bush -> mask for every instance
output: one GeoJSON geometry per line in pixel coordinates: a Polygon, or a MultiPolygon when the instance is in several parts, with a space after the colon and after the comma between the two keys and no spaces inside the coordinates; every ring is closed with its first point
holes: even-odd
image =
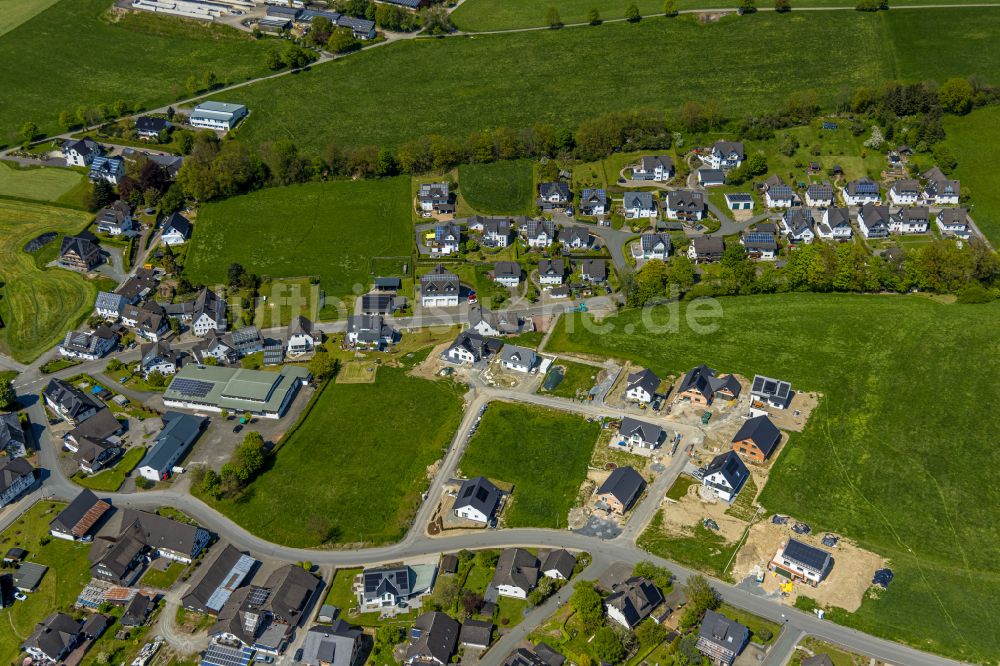
{"type": "Polygon", "coordinates": [[[957,302],[963,304],[983,304],[992,302],[995,298],[995,294],[979,283],[975,282],[967,285],[958,291],[957,298],[957,302]]]}

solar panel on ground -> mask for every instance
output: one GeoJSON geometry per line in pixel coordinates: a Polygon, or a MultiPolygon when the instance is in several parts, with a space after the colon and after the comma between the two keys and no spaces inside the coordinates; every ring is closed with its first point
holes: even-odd
{"type": "Polygon", "coordinates": [[[172,381],[170,388],[184,395],[196,397],[203,397],[207,396],[214,386],[212,383],[188,378],[177,378],[172,381]]]}

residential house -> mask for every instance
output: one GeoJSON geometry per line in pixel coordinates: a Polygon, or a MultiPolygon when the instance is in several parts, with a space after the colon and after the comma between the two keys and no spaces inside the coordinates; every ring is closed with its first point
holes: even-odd
{"type": "Polygon", "coordinates": [[[478,650],[485,650],[492,642],[492,635],[494,627],[492,620],[484,620],[466,619],[461,627],[459,643],[465,648],[470,648],[478,650]]]}
{"type": "Polygon", "coordinates": [[[376,277],[373,284],[376,292],[386,292],[394,294],[402,288],[401,278],[397,277],[376,277]]]}
{"type": "Polygon", "coordinates": [[[146,622],[150,613],[155,606],[155,602],[148,596],[137,592],[126,606],[120,619],[119,624],[124,627],[142,627],[146,622]]]}
{"type": "Polygon", "coordinates": [[[461,229],[457,224],[451,223],[436,226],[430,236],[425,242],[432,255],[441,256],[445,256],[458,253],[460,248],[461,238],[461,229]]]}
{"type": "Polygon", "coordinates": [[[673,190],[667,195],[666,218],[668,219],[689,222],[702,220],[705,216],[705,197],[703,193],[691,190],[673,190]]]}
{"type": "Polygon", "coordinates": [[[526,599],[528,594],[537,584],[540,577],[540,563],[537,557],[526,550],[519,548],[507,548],[502,551],[497,562],[495,573],[491,583],[496,589],[498,595],[522,599],[526,599]]]}
{"type": "Polygon", "coordinates": [[[80,470],[87,474],[93,474],[101,470],[112,466],[123,454],[125,450],[119,438],[104,439],[81,436],[77,440],[73,459],[78,465],[80,470]]]}
{"type": "Polygon", "coordinates": [[[702,485],[713,492],[720,499],[727,502],[732,502],[742,488],[749,475],[749,471],[738,455],[731,450],[715,457],[704,469],[702,485]]]}
{"type": "Polygon", "coordinates": [[[347,330],[347,341],[352,344],[361,347],[381,350],[395,343],[397,332],[386,323],[382,315],[362,315],[352,315],[348,317],[347,330]]]}
{"type": "Polygon", "coordinates": [[[420,278],[421,303],[423,307],[453,307],[458,305],[460,290],[460,282],[458,276],[445,269],[443,265],[438,264],[435,268],[420,278]]]}
{"type": "Polygon", "coordinates": [[[632,630],[651,615],[656,608],[663,603],[664,599],[662,593],[651,580],[643,577],[633,576],[613,586],[611,594],[603,600],[609,618],[620,624],[628,630],[632,630]]]}
{"type": "Polygon", "coordinates": [[[619,427],[619,433],[622,444],[642,449],[654,449],[660,446],[665,435],[665,431],[660,426],[629,417],[624,417],[619,427]]]}
{"type": "Polygon", "coordinates": [[[551,220],[539,219],[529,219],[522,228],[528,246],[532,248],[545,248],[552,244],[556,238],[556,229],[555,225],[551,220]]]}
{"type": "Polygon", "coordinates": [[[99,156],[93,158],[90,164],[90,170],[87,177],[94,182],[105,181],[112,185],[117,186],[125,175],[125,167],[124,160],[120,157],[109,157],[99,156]]]}
{"type": "Polygon", "coordinates": [[[492,521],[499,506],[502,493],[494,484],[484,477],[478,476],[463,481],[458,491],[453,507],[453,511],[458,517],[486,524],[492,521]]]}
{"type": "Polygon", "coordinates": [[[573,250],[580,250],[587,249],[590,244],[590,232],[586,227],[576,226],[568,226],[560,229],[558,233],[558,240],[564,247],[573,250]]]}
{"type": "Polygon", "coordinates": [[[362,629],[351,626],[343,620],[339,619],[330,625],[316,625],[309,629],[302,644],[302,656],[298,663],[308,666],[353,666],[362,647],[362,629]]]}
{"type": "Polygon", "coordinates": [[[336,22],[337,27],[351,30],[352,34],[355,39],[369,40],[373,39],[377,36],[376,25],[376,21],[341,14],[336,22]]]}
{"type": "Polygon", "coordinates": [[[163,308],[166,315],[181,322],[189,324],[193,333],[199,336],[204,336],[213,330],[222,333],[227,330],[227,303],[213,291],[207,288],[203,288],[194,299],[178,303],[166,304],[163,308]]]}
{"type": "Polygon", "coordinates": [[[63,448],[74,453],[78,452],[81,443],[84,439],[99,440],[113,440],[117,442],[118,436],[124,432],[124,424],[116,418],[110,409],[102,407],[98,412],[78,425],[63,436],[63,448]]]}
{"type": "Polygon", "coordinates": [[[210,330],[199,343],[192,348],[191,353],[199,364],[203,364],[209,359],[213,359],[220,364],[234,363],[239,359],[238,354],[232,343],[230,336],[224,336],[214,330],[210,330]]]}
{"type": "Polygon", "coordinates": [[[95,313],[108,320],[117,320],[127,304],[126,298],[123,295],[104,291],[98,293],[95,303],[95,313]]]}
{"type": "Polygon", "coordinates": [[[115,290],[115,292],[125,298],[126,304],[137,304],[144,300],[148,299],[158,290],[158,280],[155,274],[152,270],[144,268],[138,268],[133,276],[130,277],[115,290]]]}
{"type": "Polygon", "coordinates": [[[58,378],[53,378],[48,383],[43,391],[43,396],[46,404],[51,410],[64,419],[75,425],[83,422],[105,407],[103,403],[93,396],[58,378]]]}
{"type": "Polygon", "coordinates": [[[17,499],[35,483],[35,471],[31,464],[24,458],[18,458],[2,457],[0,461],[0,508],[4,507],[17,499]]]}
{"type": "Polygon", "coordinates": [[[130,509],[120,509],[112,519],[112,524],[117,520],[117,530],[111,529],[112,536],[96,538],[90,552],[91,572],[94,577],[118,585],[131,585],[142,572],[146,557],[152,554],[188,564],[208,545],[211,535],[206,529],[151,513],[130,509]]]}
{"type": "Polygon", "coordinates": [[[568,185],[563,182],[556,181],[552,182],[544,182],[539,184],[539,196],[536,204],[543,210],[550,210],[567,208],[570,204],[571,198],[571,193],[568,185]]]}
{"type": "Polygon", "coordinates": [[[916,204],[921,196],[921,188],[919,182],[914,179],[902,179],[894,182],[890,188],[889,193],[890,199],[893,204],[900,205],[905,205],[916,204]]]}
{"type": "Polygon", "coordinates": [[[522,329],[523,321],[517,313],[506,311],[492,311],[478,304],[469,307],[469,318],[470,330],[484,336],[493,336],[517,334],[522,329]]]}
{"type": "Polygon", "coordinates": [[[563,284],[566,270],[566,265],[564,259],[541,259],[538,265],[538,277],[540,285],[544,286],[557,286],[563,284]]]}
{"type": "Polygon", "coordinates": [[[820,239],[829,240],[851,240],[853,233],[853,228],[851,224],[849,209],[841,207],[828,207],[823,212],[821,220],[816,226],[816,233],[820,239]]]}
{"type": "Polygon", "coordinates": [[[405,605],[408,600],[415,594],[414,586],[417,577],[415,571],[411,567],[404,565],[365,569],[361,575],[362,584],[358,590],[357,600],[359,608],[366,610],[377,610],[405,605]]]}
{"type": "Polygon", "coordinates": [[[501,666],[563,666],[566,660],[564,656],[554,651],[551,647],[541,641],[533,649],[523,648],[518,648],[509,654],[501,666]]]}
{"type": "Polygon", "coordinates": [[[156,342],[169,331],[169,319],[163,306],[153,301],[149,301],[136,305],[127,305],[122,312],[121,322],[125,326],[134,330],[138,336],[144,338],[149,341],[156,342]]]}
{"type": "Polygon", "coordinates": [[[929,229],[929,211],[927,207],[919,206],[906,206],[890,214],[889,229],[890,233],[905,234],[918,234],[927,233],[929,229]]]}
{"type": "Polygon", "coordinates": [[[682,380],[677,392],[677,400],[687,399],[691,404],[708,407],[715,399],[734,400],[740,396],[741,387],[737,379],[732,375],[726,375],[716,376],[716,372],[707,366],[702,364],[689,371],[682,380]]]}
{"type": "Polygon", "coordinates": [[[623,195],[623,211],[626,219],[639,219],[644,218],[651,219],[655,219],[657,215],[657,208],[655,200],[651,192],[636,191],[626,191],[623,195]]]}
{"type": "Polygon", "coordinates": [[[657,156],[645,156],[641,158],[639,163],[632,171],[632,180],[648,180],[658,182],[665,182],[671,180],[674,176],[674,164],[673,160],[670,156],[661,155],[657,156]]]}
{"type": "Polygon", "coordinates": [[[537,364],[539,359],[534,350],[514,345],[504,345],[500,352],[500,364],[502,368],[509,370],[526,373],[534,369],[537,364]]]}
{"type": "Polygon", "coordinates": [[[64,142],[61,149],[66,161],[67,166],[86,167],[90,165],[95,157],[103,156],[104,152],[103,147],[93,139],[87,138],[77,140],[68,140],[64,142]]]}
{"type": "Polygon", "coordinates": [[[62,663],[70,653],[81,642],[81,632],[83,623],[64,613],[58,612],[47,617],[44,621],[37,624],[31,634],[21,645],[21,649],[33,659],[44,664],[62,663]]]}
{"type": "Polygon", "coordinates": [[[95,237],[86,232],[73,236],[65,236],[62,240],[58,260],[60,265],[66,268],[84,271],[92,270],[105,261],[95,237]]]}
{"type": "Polygon", "coordinates": [[[389,316],[406,307],[406,298],[390,292],[383,292],[379,293],[371,293],[363,295],[361,301],[361,310],[362,314],[379,314],[385,316],[389,316]]]}
{"type": "Polygon", "coordinates": [[[745,151],[743,142],[723,141],[720,140],[715,143],[709,153],[701,158],[709,166],[714,169],[719,169],[726,171],[740,166],[745,157],[745,151]]]}
{"type": "Polygon", "coordinates": [[[300,315],[292,318],[287,330],[287,351],[290,356],[298,356],[312,351],[315,344],[315,339],[313,333],[313,324],[309,319],[300,315]]]}
{"type": "Polygon", "coordinates": [[[724,185],[726,181],[725,171],[719,169],[701,168],[697,170],[697,177],[699,185],[705,188],[724,185]]]}
{"type": "Polygon", "coordinates": [[[66,358],[88,360],[92,361],[101,358],[114,349],[118,341],[118,336],[109,328],[102,324],[91,332],[68,331],[59,349],[60,355],[66,358]]]}
{"type": "Polygon", "coordinates": [[[156,482],[168,479],[181,459],[185,456],[208,423],[208,418],[171,411],[167,411],[161,418],[162,428],[137,468],[140,476],[151,481],[156,482]]]}
{"type": "Polygon", "coordinates": [[[596,491],[597,500],[608,505],[609,510],[622,515],[630,509],[642,494],[646,486],[646,482],[636,470],[628,465],[615,468],[606,480],[596,491]]]}
{"type": "Polygon", "coordinates": [[[147,116],[139,116],[134,123],[134,128],[138,136],[142,139],[159,139],[161,133],[167,132],[172,128],[172,124],[166,119],[161,117],[147,116]]]}
{"type": "Polygon", "coordinates": [[[408,666],[444,666],[450,663],[457,646],[460,629],[459,623],[443,612],[434,611],[422,614],[416,620],[410,631],[408,644],[405,652],[404,663],[408,666]]]}
{"type": "Polygon", "coordinates": [[[140,369],[144,377],[148,378],[151,373],[158,372],[162,375],[172,375],[176,373],[180,365],[180,354],[174,351],[168,342],[162,340],[140,346],[140,369]]]}
{"type": "Polygon", "coordinates": [[[936,205],[959,205],[961,190],[960,181],[947,178],[940,168],[934,166],[923,174],[927,182],[925,186],[923,195],[925,203],[936,205]]]}
{"type": "Polygon", "coordinates": [[[672,240],[669,234],[658,232],[645,233],[640,236],[639,243],[640,254],[638,258],[645,260],[652,260],[656,259],[665,261],[670,255],[672,248],[672,240]]]}
{"type": "Polygon", "coordinates": [[[601,259],[584,259],[581,263],[581,279],[582,281],[594,284],[604,283],[607,279],[607,264],[605,260],[601,259]]]}
{"type": "Polygon", "coordinates": [[[504,344],[498,340],[487,338],[473,331],[469,330],[460,333],[444,353],[446,360],[456,363],[475,363],[494,355],[504,344]]]}
{"type": "Polygon", "coordinates": [[[808,186],[805,192],[805,203],[807,206],[824,208],[829,207],[834,205],[834,191],[832,186],[827,180],[822,183],[813,183],[808,186]]]}
{"type": "Polygon", "coordinates": [[[49,524],[49,534],[54,537],[72,541],[88,541],[92,539],[90,532],[103,516],[111,507],[109,503],[98,499],[90,489],[83,489],[49,524]]]}
{"type": "Polygon", "coordinates": [[[794,538],[789,538],[776,553],[768,568],[793,580],[806,582],[814,586],[818,585],[828,574],[833,564],[833,559],[830,553],[819,548],[814,547],[794,538]]]}
{"type": "Polygon", "coordinates": [[[845,206],[863,206],[867,204],[871,204],[878,205],[881,201],[879,185],[867,178],[863,178],[849,182],[842,190],[845,206]]]}
{"type": "Polygon", "coordinates": [[[731,666],[749,640],[749,631],[747,627],[723,615],[712,610],[707,610],[704,616],[699,631],[696,648],[709,659],[712,664],[720,666],[731,666]]]}
{"type": "Polygon", "coordinates": [[[175,212],[167,217],[162,226],[161,239],[163,243],[169,246],[184,244],[190,237],[193,228],[191,222],[179,213],[175,212]]]}
{"type": "Polygon", "coordinates": [[[811,208],[795,207],[785,211],[781,219],[782,231],[791,244],[811,244],[815,239],[816,235],[814,218],[811,208]]]}
{"type": "Polygon", "coordinates": [[[757,260],[775,260],[778,249],[777,241],[774,234],[756,230],[754,231],[746,231],[741,234],[740,242],[744,247],[749,258],[757,260]]]}
{"type": "Polygon", "coordinates": [[[417,196],[420,210],[427,214],[449,214],[454,213],[455,208],[450,191],[450,184],[446,181],[441,182],[425,183],[420,184],[417,196]]]}
{"type": "Polygon", "coordinates": [[[867,204],[862,207],[858,214],[858,226],[865,239],[873,239],[886,238],[889,234],[890,216],[888,206],[880,206],[871,204],[867,204]]]}
{"type": "Polygon", "coordinates": [[[625,394],[627,400],[643,404],[650,404],[655,397],[661,381],[659,377],[652,371],[648,369],[644,369],[628,375],[625,394]]]}
{"type": "Polygon", "coordinates": [[[790,384],[786,381],[775,379],[761,375],[755,375],[751,387],[750,394],[753,401],[767,404],[776,409],[785,409],[790,402],[793,395],[790,384]]]}
{"type": "Polygon", "coordinates": [[[764,183],[765,194],[764,198],[766,207],[771,208],[791,208],[796,202],[796,196],[794,190],[788,185],[777,175],[771,175],[764,183]]]}
{"type": "Polygon", "coordinates": [[[0,413],[0,452],[6,453],[9,458],[25,456],[27,452],[27,437],[25,432],[16,413],[0,413]]]}
{"type": "Polygon", "coordinates": [[[583,190],[579,202],[579,211],[581,215],[592,216],[604,216],[608,211],[606,190],[602,188],[588,188],[583,190]]]}
{"type": "Polygon", "coordinates": [[[113,236],[131,235],[137,228],[132,216],[132,206],[124,200],[119,200],[106,207],[99,210],[95,219],[97,231],[113,236]]]}
{"type": "Polygon", "coordinates": [[[968,219],[967,209],[963,208],[945,208],[938,212],[936,216],[936,224],[942,234],[955,236],[964,240],[971,238],[972,232],[968,219]]]}
{"type": "Polygon", "coordinates": [[[207,101],[197,104],[189,116],[188,122],[192,127],[212,129],[218,131],[227,132],[237,125],[248,112],[247,108],[241,104],[212,101],[207,101]]]}
{"type": "Polygon", "coordinates": [[[469,228],[481,234],[483,246],[495,248],[505,248],[510,244],[514,228],[509,218],[503,217],[491,217],[475,216],[469,220],[469,228]]]}
{"type": "Polygon", "coordinates": [[[767,415],[761,415],[746,420],[734,436],[732,440],[732,447],[734,451],[757,463],[764,463],[778,446],[781,440],[781,433],[767,415]]]}
{"type": "Polygon", "coordinates": [[[576,557],[564,549],[557,549],[548,552],[543,558],[540,570],[543,576],[557,580],[567,581],[572,577],[574,569],[576,565],[576,557]]]}
{"type": "Polygon", "coordinates": [[[699,236],[693,238],[687,249],[687,255],[689,259],[696,263],[705,263],[718,261],[722,259],[725,249],[725,245],[724,241],[721,237],[713,236],[699,236]]]}
{"type": "Polygon", "coordinates": [[[749,211],[754,209],[754,200],[750,193],[743,192],[739,193],[725,193],[724,198],[728,209],[735,211],[745,210],[749,211]]]}
{"type": "Polygon", "coordinates": [[[800,666],[836,666],[830,656],[824,653],[820,653],[812,656],[803,658],[800,662],[800,666]]]}
{"type": "Polygon", "coordinates": [[[509,261],[497,261],[494,266],[494,281],[508,288],[515,288],[519,285],[521,276],[521,267],[517,262],[509,261]]]}

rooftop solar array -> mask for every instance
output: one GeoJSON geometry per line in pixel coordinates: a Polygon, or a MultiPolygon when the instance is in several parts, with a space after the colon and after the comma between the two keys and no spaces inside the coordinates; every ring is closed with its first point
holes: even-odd
{"type": "Polygon", "coordinates": [[[731,193],[726,195],[726,197],[729,201],[736,202],[748,202],[752,201],[751,195],[744,193],[731,193]]]}
{"type": "Polygon", "coordinates": [[[207,396],[211,391],[213,387],[213,383],[193,379],[183,378],[175,378],[171,384],[170,388],[186,396],[201,397],[207,396]]]}
{"type": "Polygon", "coordinates": [[[247,666],[251,663],[254,653],[254,649],[246,647],[242,648],[231,647],[219,644],[211,644],[204,654],[201,662],[201,666],[247,666]]]}
{"type": "Polygon", "coordinates": [[[747,242],[752,243],[774,243],[774,238],[772,234],[760,232],[749,232],[745,237],[747,242]]]}
{"type": "Polygon", "coordinates": [[[247,597],[246,601],[247,605],[256,606],[261,606],[266,602],[270,594],[270,590],[268,588],[258,587],[252,587],[247,597]]]}

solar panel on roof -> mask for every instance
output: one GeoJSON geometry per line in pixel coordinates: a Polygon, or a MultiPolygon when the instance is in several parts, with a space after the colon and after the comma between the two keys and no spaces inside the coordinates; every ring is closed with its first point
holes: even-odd
{"type": "Polygon", "coordinates": [[[214,386],[212,383],[188,378],[177,378],[172,381],[170,388],[184,395],[198,397],[203,397],[207,396],[214,386]]]}
{"type": "Polygon", "coordinates": [[[219,644],[212,644],[206,651],[201,662],[201,666],[248,666],[252,659],[255,651],[251,648],[246,647],[242,648],[231,647],[219,644]]]}
{"type": "Polygon", "coordinates": [[[247,597],[247,603],[251,605],[260,606],[266,601],[270,593],[270,589],[258,587],[252,587],[247,597]]]}
{"type": "Polygon", "coordinates": [[[746,237],[748,242],[753,243],[768,243],[773,242],[773,235],[761,232],[749,232],[746,237]]]}

